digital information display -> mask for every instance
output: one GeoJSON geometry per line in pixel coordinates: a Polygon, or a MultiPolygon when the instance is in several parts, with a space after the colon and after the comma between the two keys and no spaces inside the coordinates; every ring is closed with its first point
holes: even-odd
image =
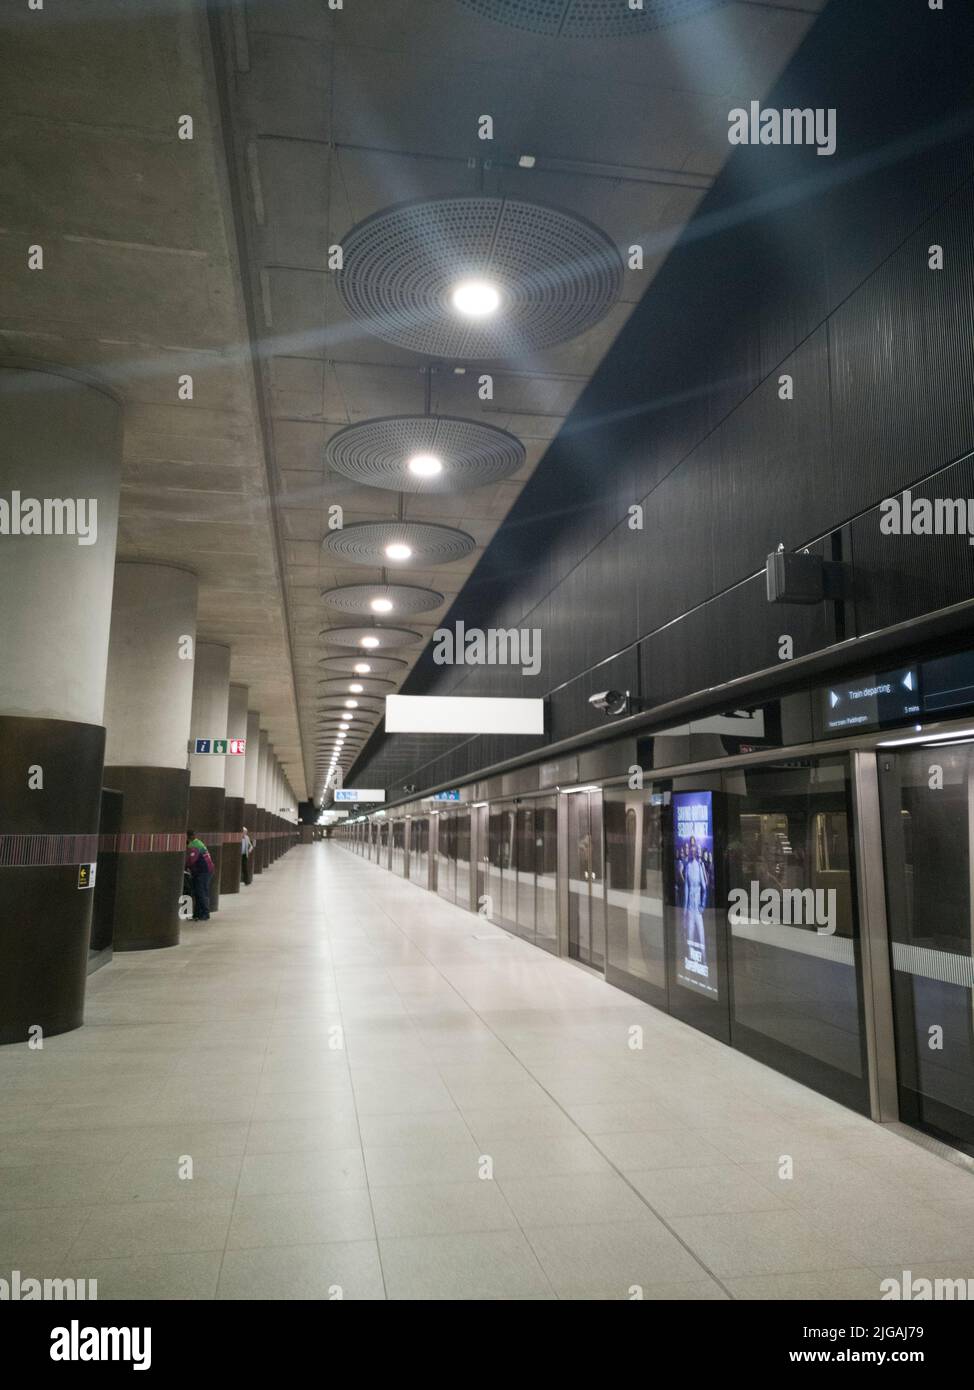
{"type": "Polygon", "coordinates": [[[385,801],[385,789],[358,789],[340,788],[335,790],[333,799],[336,804],[346,803],[372,803],[385,801]]]}
{"type": "Polygon", "coordinates": [[[900,723],[921,712],[917,667],[906,667],[896,671],[829,686],[820,693],[820,712],[824,734],[838,733],[858,728],[879,727],[900,723]]]}
{"type": "Polygon", "coordinates": [[[677,926],[676,981],[684,987],[714,999],[718,997],[715,901],[716,897],[714,841],[713,797],[710,791],[695,792],[673,792],[672,800],[677,926]]]}

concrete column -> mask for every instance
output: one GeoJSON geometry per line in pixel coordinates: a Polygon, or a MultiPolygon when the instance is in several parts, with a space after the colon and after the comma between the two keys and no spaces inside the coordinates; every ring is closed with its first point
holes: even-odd
{"type": "MultiPolygon", "coordinates": [[[[223,852],[226,756],[190,752],[189,825],[207,846],[214,863],[214,871],[210,886],[210,905],[213,912],[219,907],[223,852]]],[[[219,643],[202,641],[197,643],[193,691],[190,742],[191,750],[198,739],[226,739],[229,701],[229,675],[231,654],[229,646],[219,643]]]]}
{"type": "MultiPolygon", "coordinates": [[[[244,822],[254,843],[257,839],[257,795],[259,752],[259,711],[247,710],[247,747],[245,765],[244,822]]],[[[251,879],[256,867],[257,858],[256,851],[251,855],[250,866],[251,879]]]]}
{"type": "MultiPolygon", "coordinates": [[[[245,756],[228,753],[226,760],[226,774],[224,824],[225,844],[221,880],[221,895],[239,893],[241,876],[241,839],[244,820],[245,788],[245,756]]],[[[247,708],[249,693],[247,686],[232,683],[229,687],[228,722],[228,739],[247,739],[247,708]]]]}
{"type": "Polygon", "coordinates": [[[165,564],[121,562],[116,566],[105,709],[107,731],[105,785],[122,793],[115,900],[114,949],[129,950],[168,947],[179,943],[178,901],[182,893],[189,790],[188,746],[194,677],[198,579],[189,570],[165,564]]]}
{"type": "Polygon", "coordinates": [[[266,803],[268,753],[268,738],[266,730],[260,729],[258,736],[258,765],[256,799],[256,807],[257,851],[255,863],[255,873],[261,873],[267,867],[269,846],[265,840],[268,830],[266,803]]]}
{"type": "Polygon", "coordinates": [[[37,1027],[47,1036],[78,1028],[82,1022],[93,901],[91,865],[97,863],[104,746],[103,710],[110,627],[121,468],[121,410],[114,397],[77,377],[38,366],[0,366],[0,848],[0,1044],[25,1041],[37,1027]]]}

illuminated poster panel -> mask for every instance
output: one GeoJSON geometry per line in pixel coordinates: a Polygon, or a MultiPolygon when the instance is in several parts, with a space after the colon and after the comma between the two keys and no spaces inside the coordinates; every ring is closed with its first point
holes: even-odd
{"type": "Polygon", "coordinates": [[[674,792],[672,798],[674,866],[677,912],[677,955],[675,975],[679,985],[714,999],[718,997],[717,953],[715,905],[716,898],[713,799],[711,791],[674,792]]]}

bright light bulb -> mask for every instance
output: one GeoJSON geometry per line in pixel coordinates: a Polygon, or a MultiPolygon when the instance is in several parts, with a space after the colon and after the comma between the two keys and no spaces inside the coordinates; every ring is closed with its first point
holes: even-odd
{"type": "Polygon", "coordinates": [[[368,649],[373,649],[379,647],[379,639],[376,637],[364,637],[359,644],[368,649]]]}
{"type": "Polygon", "coordinates": [[[353,668],[355,673],[360,674],[367,674],[371,672],[372,668],[368,663],[356,663],[353,668]]]}
{"type": "Polygon", "coordinates": [[[349,685],[349,691],[354,694],[363,693],[364,687],[359,683],[353,683],[349,685]]]}
{"type": "Polygon", "coordinates": [[[346,700],[344,703],[346,709],[354,709],[358,707],[358,702],[355,700],[346,700]]]}
{"type": "Polygon", "coordinates": [[[453,291],[452,302],[455,309],[467,317],[478,318],[486,317],[496,312],[500,304],[500,294],[496,287],[485,281],[467,281],[458,285],[453,291]]]}
{"type": "Polygon", "coordinates": [[[409,559],[412,555],[412,551],[410,547],[404,543],[400,542],[393,542],[385,547],[385,554],[388,559],[395,561],[404,561],[409,559]]]}
{"type": "Polygon", "coordinates": [[[408,462],[408,469],[415,475],[423,477],[431,477],[440,473],[443,468],[442,460],[435,455],[420,453],[411,457],[408,462]]]}
{"type": "Polygon", "coordinates": [[[380,613],[387,613],[392,611],[394,605],[391,600],[384,598],[377,598],[370,601],[370,606],[373,612],[380,613]]]}

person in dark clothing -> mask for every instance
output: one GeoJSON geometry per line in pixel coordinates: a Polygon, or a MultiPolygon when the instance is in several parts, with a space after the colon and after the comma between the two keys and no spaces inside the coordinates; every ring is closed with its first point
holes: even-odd
{"type": "Polygon", "coordinates": [[[242,880],[245,885],[250,885],[253,879],[252,858],[254,846],[245,825],[242,829],[241,851],[242,857],[242,880]]]}
{"type": "Polygon", "coordinates": [[[205,844],[197,837],[195,831],[187,830],[187,849],[185,865],[191,879],[194,906],[193,921],[210,919],[209,897],[210,883],[214,869],[214,864],[205,844]]]}

